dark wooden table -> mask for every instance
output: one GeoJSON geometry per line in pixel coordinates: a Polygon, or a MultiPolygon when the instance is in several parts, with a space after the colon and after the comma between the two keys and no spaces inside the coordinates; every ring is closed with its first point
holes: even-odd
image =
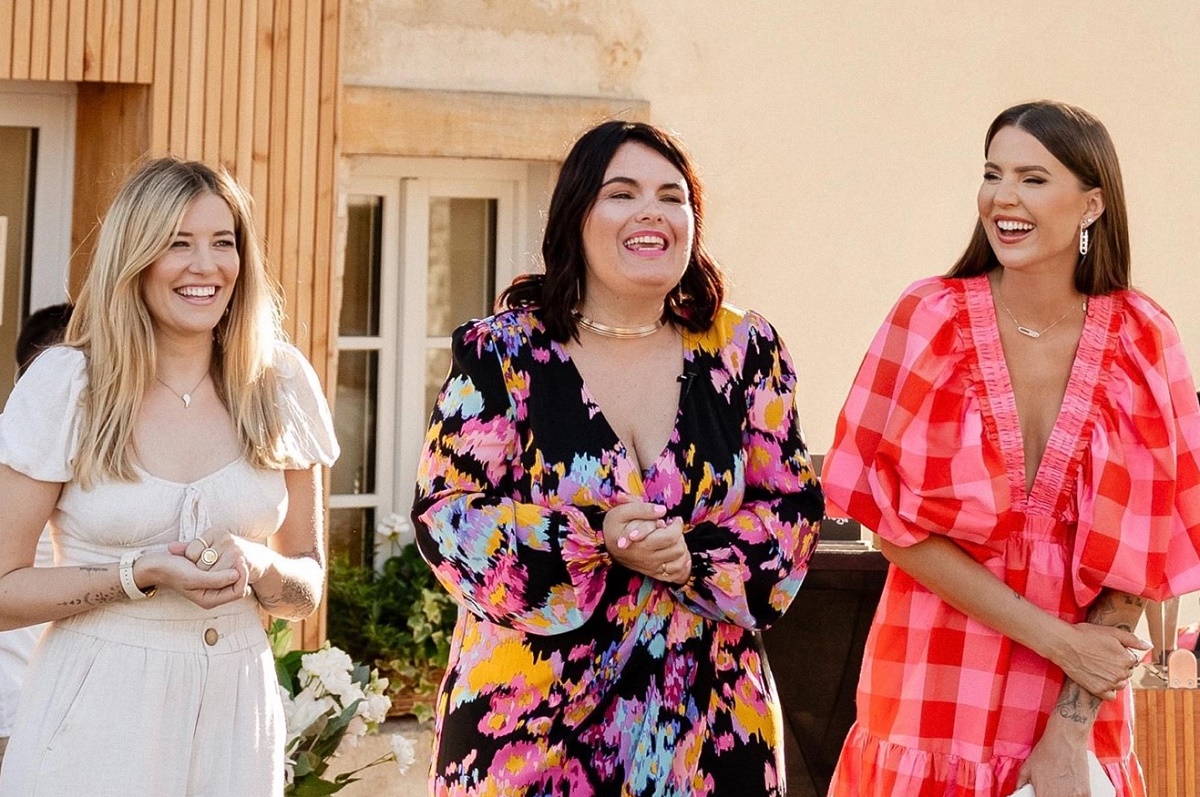
{"type": "Polygon", "coordinates": [[[825,797],[840,748],[855,717],[855,694],[866,637],[884,584],[888,565],[881,552],[867,547],[835,542],[836,549],[826,544],[819,545],[810,562],[809,574],[785,616],[762,636],[783,708],[788,797],[825,797]]]}

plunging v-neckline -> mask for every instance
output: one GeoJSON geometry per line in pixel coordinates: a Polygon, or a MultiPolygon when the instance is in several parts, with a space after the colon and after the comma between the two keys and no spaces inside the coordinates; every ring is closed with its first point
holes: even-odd
{"type": "MultiPolygon", "coordinates": [[[[558,348],[562,359],[568,364],[579,380],[581,395],[591,414],[601,422],[611,438],[610,445],[629,466],[638,481],[638,491],[642,491],[643,483],[646,478],[652,475],[664,458],[670,454],[673,440],[678,436],[683,408],[684,390],[685,384],[680,390],[676,402],[676,409],[671,428],[664,444],[654,457],[643,468],[624,439],[617,433],[565,344],[554,342],[553,345],[558,348]]],[[[692,351],[689,334],[684,330],[680,330],[683,369],[684,373],[692,359],[692,351]]]]}
{"type": "Polygon", "coordinates": [[[1082,331],[1062,400],[1033,480],[1027,480],[1025,448],[1010,372],[1001,341],[996,310],[987,275],[964,280],[971,337],[975,345],[980,373],[988,400],[984,405],[990,411],[1009,482],[1013,505],[1052,512],[1063,489],[1073,477],[1076,451],[1083,443],[1082,436],[1095,410],[1092,393],[1102,376],[1101,366],[1113,310],[1112,296],[1103,295],[1090,297],[1082,331]]]}

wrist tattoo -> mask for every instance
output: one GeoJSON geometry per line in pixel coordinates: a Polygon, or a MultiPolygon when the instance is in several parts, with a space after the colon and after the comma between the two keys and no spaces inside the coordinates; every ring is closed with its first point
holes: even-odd
{"type": "Polygon", "coordinates": [[[1055,706],[1055,712],[1064,719],[1079,724],[1087,723],[1094,719],[1102,701],[1084,690],[1073,682],[1067,682],[1055,706]]]}
{"type": "Polygon", "coordinates": [[[121,586],[97,591],[88,591],[79,597],[61,601],[57,605],[64,607],[97,607],[114,603],[125,599],[125,595],[121,586]]]}
{"type": "MultiPolygon", "coordinates": [[[[60,600],[57,605],[63,607],[82,607],[93,608],[122,601],[127,598],[119,583],[86,590],[81,596],[60,600]]],[[[115,570],[112,566],[104,565],[83,565],[76,568],[78,572],[90,575],[101,575],[110,578],[115,570]]]]}

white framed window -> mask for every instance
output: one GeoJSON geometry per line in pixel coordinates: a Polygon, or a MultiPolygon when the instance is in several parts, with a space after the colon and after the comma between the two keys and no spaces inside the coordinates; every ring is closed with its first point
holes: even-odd
{"type": "Polygon", "coordinates": [[[75,84],[0,80],[0,180],[0,352],[0,407],[9,394],[15,372],[12,354],[22,322],[33,310],[66,301],[71,244],[76,98],[75,84]]]}
{"type": "Polygon", "coordinates": [[[419,455],[433,402],[449,368],[451,334],[462,322],[492,313],[495,298],[517,274],[534,268],[530,240],[539,241],[542,200],[530,202],[530,185],[544,184],[550,165],[518,162],[368,157],[352,159],[346,194],[347,229],[343,297],[338,340],[339,356],[335,421],[344,452],[331,471],[331,546],[355,562],[372,563],[379,543],[375,530],[380,520],[396,515],[406,535],[419,455]]]}

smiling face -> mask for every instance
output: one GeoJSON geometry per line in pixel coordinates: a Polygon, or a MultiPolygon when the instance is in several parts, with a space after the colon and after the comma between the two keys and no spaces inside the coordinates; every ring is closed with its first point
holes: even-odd
{"type": "Polygon", "coordinates": [[[200,334],[211,335],[229,302],[240,271],[240,260],[234,230],[234,216],[224,200],[214,194],[204,194],[187,204],[178,229],[164,252],[142,273],[141,292],[157,333],[183,337],[200,334]]]}
{"type": "Polygon", "coordinates": [[[1073,173],[1057,159],[1032,134],[1010,125],[997,131],[988,149],[983,181],[978,194],[979,216],[989,242],[1002,266],[1031,272],[1062,271],[1073,274],[1079,259],[1078,239],[1081,222],[1094,223],[1104,209],[1102,194],[1098,188],[1086,189],[1073,173]]]}
{"type": "Polygon", "coordinates": [[[659,302],[678,283],[690,260],[694,233],[694,216],[686,181],[679,169],[652,148],[636,142],[627,142],[617,149],[605,172],[600,189],[584,221],[582,238],[587,268],[586,305],[614,309],[624,303],[650,299],[659,302]]]}

